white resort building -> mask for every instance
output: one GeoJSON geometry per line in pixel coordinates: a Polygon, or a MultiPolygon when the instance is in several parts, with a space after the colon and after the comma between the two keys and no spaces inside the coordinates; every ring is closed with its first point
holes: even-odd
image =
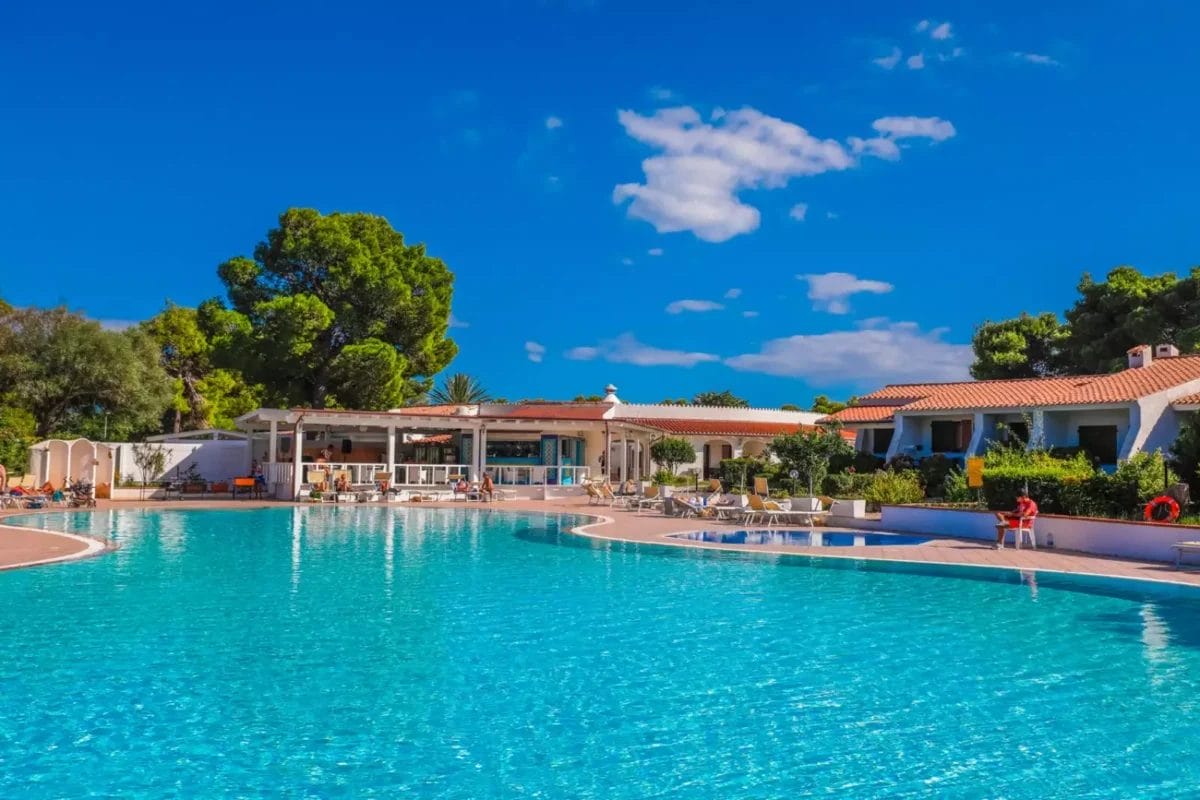
{"type": "Polygon", "coordinates": [[[1129,350],[1127,367],[1117,373],[1015,380],[990,380],[947,383],[891,385],[859,398],[855,405],[829,416],[855,433],[857,449],[888,459],[904,454],[920,459],[936,454],[956,459],[984,453],[990,441],[1015,437],[1031,444],[1082,450],[1107,468],[1141,451],[1168,450],[1177,437],[1184,417],[1200,409],[1200,355],[1181,356],[1173,345],[1139,346],[1129,350]]]}
{"type": "Polygon", "coordinates": [[[520,494],[542,496],[549,490],[578,486],[585,479],[606,476],[613,482],[647,478],[654,470],[649,446],[665,436],[688,438],[697,452],[696,462],[679,467],[702,478],[717,474],[722,459],[763,455],[774,436],[815,428],[820,414],[769,409],[629,404],[622,403],[610,384],[602,401],[416,406],[378,412],[325,409],[260,409],[238,418],[238,426],[248,435],[252,456],[262,462],[277,496],[294,496],[305,481],[305,465],[323,461],[336,469],[348,470],[354,483],[367,484],[385,472],[396,486],[443,486],[454,476],[478,477],[488,473],[497,485],[514,489],[520,494]]]}

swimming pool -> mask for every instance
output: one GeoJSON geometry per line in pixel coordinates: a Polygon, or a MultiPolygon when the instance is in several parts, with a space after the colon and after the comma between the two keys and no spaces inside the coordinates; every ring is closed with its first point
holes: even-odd
{"type": "Polygon", "coordinates": [[[34,523],[57,529],[114,530],[122,549],[91,560],[0,574],[0,797],[317,797],[731,799],[833,795],[850,798],[1193,798],[1200,781],[1200,594],[1181,588],[1051,575],[605,543],[564,533],[577,518],[481,510],[280,507],[245,511],[124,511],[36,517],[34,523]]]}
{"type": "Polygon", "coordinates": [[[733,530],[693,531],[675,534],[671,534],[669,538],[727,544],[775,546],[780,545],[810,547],[893,546],[922,544],[931,541],[932,537],[889,533],[819,528],[811,530],[733,530]]]}

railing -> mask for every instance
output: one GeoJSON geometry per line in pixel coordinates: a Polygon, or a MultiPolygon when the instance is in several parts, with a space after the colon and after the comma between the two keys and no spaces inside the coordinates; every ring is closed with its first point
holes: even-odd
{"type": "Polygon", "coordinates": [[[394,476],[396,485],[419,486],[432,486],[439,485],[444,486],[453,480],[462,479],[470,480],[472,473],[471,465],[461,464],[400,464],[395,466],[394,476]]]}
{"type": "Polygon", "coordinates": [[[349,473],[349,483],[356,485],[375,483],[375,474],[379,472],[388,472],[388,465],[380,463],[312,463],[306,462],[302,464],[302,476],[307,482],[308,472],[321,471],[327,472],[331,475],[344,471],[349,473]]]}
{"type": "Polygon", "coordinates": [[[586,466],[561,466],[488,465],[485,471],[491,475],[495,484],[501,486],[546,485],[558,485],[565,486],[578,485],[589,478],[590,468],[586,466]]]}
{"type": "Polygon", "coordinates": [[[292,463],[279,462],[271,463],[269,462],[262,464],[265,483],[269,486],[273,486],[277,484],[288,486],[292,485],[293,467],[292,463]]]}

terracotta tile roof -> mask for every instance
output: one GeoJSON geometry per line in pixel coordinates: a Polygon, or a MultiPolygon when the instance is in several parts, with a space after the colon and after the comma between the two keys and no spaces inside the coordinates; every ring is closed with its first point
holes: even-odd
{"type": "Polygon", "coordinates": [[[1153,394],[1200,379],[1200,355],[1156,359],[1144,367],[1127,369],[1111,374],[1051,377],[1038,379],[973,381],[941,384],[892,385],[860,398],[858,405],[834,414],[831,418],[846,423],[881,421],[887,418],[883,411],[962,411],[978,409],[1100,405],[1128,403],[1153,394]]]}
{"type": "Polygon", "coordinates": [[[1196,393],[1177,398],[1172,401],[1172,404],[1177,406],[1182,405],[1200,405],[1200,393],[1196,393]]]}
{"type": "Polygon", "coordinates": [[[638,418],[623,421],[658,429],[664,432],[681,435],[694,435],[747,436],[770,437],[810,430],[816,430],[815,426],[792,423],[713,420],[662,419],[638,418]]]}
{"type": "Polygon", "coordinates": [[[833,420],[843,423],[871,423],[891,421],[897,405],[855,405],[834,413],[825,419],[833,420]]]}

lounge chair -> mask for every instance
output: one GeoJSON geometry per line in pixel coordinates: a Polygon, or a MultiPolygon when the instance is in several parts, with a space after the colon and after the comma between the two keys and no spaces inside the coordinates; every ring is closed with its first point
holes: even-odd
{"type": "Polygon", "coordinates": [[[587,495],[589,505],[598,505],[602,503],[603,497],[600,491],[595,484],[589,482],[585,484],[585,491],[587,495]]]}
{"type": "Polygon", "coordinates": [[[751,523],[758,519],[766,522],[767,527],[771,527],[776,521],[786,518],[790,513],[772,501],[770,506],[757,493],[748,496],[749,510],[745,516],[745,522],[751,523]]]}
{"type": "Polygon", "coordinates": [[[652,509],[663,505],[663,499],[657,484],[650,484],[646,489],[641,498],[637,499],[637,509],[639,514],[643,508],[648,508],[652,509]]]}
{"type": "Polygon", "coordinates": [[[754,478],[754,489],[753,494],[762,498],[769,497],[769,489],[767,479],[768,478],[759,476],[754,478]]]}
{"type": "Polygon", "coordinates": [[[607,483],[603,483],[599,489],[603,503],[607,504],[610,508],[619,506],[625,508],[629,508],[629,498],[616,495],[611,486],[607,483]]]}

